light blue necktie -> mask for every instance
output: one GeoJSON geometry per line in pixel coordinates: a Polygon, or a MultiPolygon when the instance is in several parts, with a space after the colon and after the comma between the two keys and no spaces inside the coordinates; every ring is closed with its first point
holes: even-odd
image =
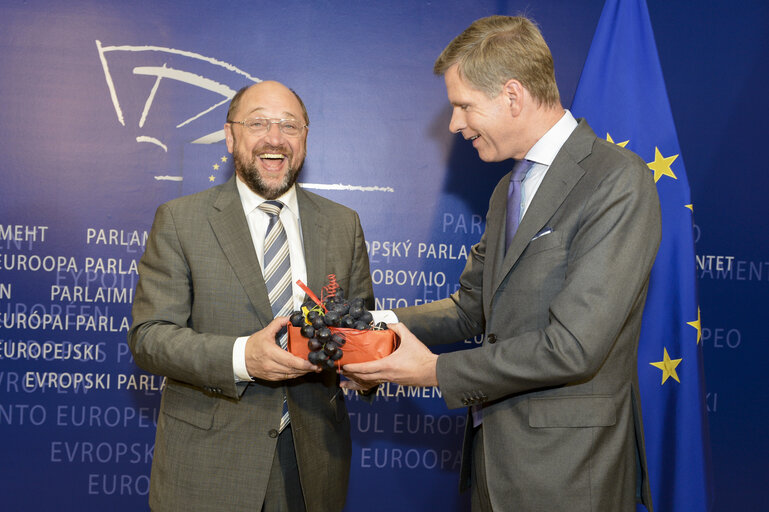
{"type": "Polygon", "coordinates": [[[508,195],[506,223],[506,250],[508,249],[519,226],[520,218],[522,195],[522,182],[531,168],[535,163],[526,159],[517,161],[513,168],[508,191],[508,195]]]}

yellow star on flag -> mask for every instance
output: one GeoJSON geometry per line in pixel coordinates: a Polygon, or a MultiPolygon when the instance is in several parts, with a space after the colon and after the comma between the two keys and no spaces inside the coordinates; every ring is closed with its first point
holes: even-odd
{"type": "Polygon", "coordinates": [[[215,181],[215,177],[214,175],[210,175],[209,178],[208,178],[210,182],[214,182],[215,181]]]}
{"type": "Polygon", "coordinates": [[[226,163],[228,159],[227,156],[222,156],[221,158],[221,162],[226,163]]]}
{"type": "Polygon", "coordinates": [[[680,379],[678,378],[677,373],[675,369],[680,363],[683,359],[675,359],[671,360],[665,347],[664,350],[663,361],[657,362],[651,362],[650,364],[662,370],[662,383],[663,385],[670,376],[680,383],[680,379]]]}
{"type": "Polygon", "coordinates": [[[655,154],[654,161],[650,163],[647,163],[648,167],[654,171],[655,184],[663,175],[668,176],[676,180],[677,178],[671,169],[672,163],[676,160],[679,155],[678,154],[668,157],[663,157],[658,148],[659,147],[655,147],[655,154]]]}
{"type": "Polygon", "coordinates": [[[213,164],[213,166],[212,166],[214,170],[218,170],[219,168],[219,164],[213,164]]]}
{"type": "Polygon", "coordinates": [[[685,207],[689,209],[693,212],[693,204],[689,204],[685,205],[685,207]]]}
{"type": "Polygon", "coordinates": [[[700,342],[701,338],[701,320],[700,309],[698,306],[698,316],[696,321],[688,322],[687,321],[687,325],[689,325],[693,327],[697,330],[697,344],[700,342]]]}
{"type": "Polygon", "coordinates": [[[607,131],[607,133],[606,140],[611,143],[614,143],[619,146],[621,147],[625,147],[629,142],[629,140],[627,140],[623,142],[615,143],[610,135],[607,131]]]}

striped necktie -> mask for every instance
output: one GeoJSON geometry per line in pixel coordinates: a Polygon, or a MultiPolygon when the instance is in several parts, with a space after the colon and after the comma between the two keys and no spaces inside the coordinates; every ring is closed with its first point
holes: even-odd
{"type": "MultiPolygon", "coordinates": [[[[283,225],[279,217],[280,212],[284,204],[278,201],[265,201],[257,207],[269,215],[269,219],[264,242],[263,275],[274,317],[290,315],[293,309],[292,282],[288,241],[283,225]]],[[[284,393],[283,410],[279,430],[281,432],[290,421],[286,398],[284,393]]],[[[287,349],[287,329],[283,328],[277,335],[276,341],[283,349],[287,349]]]]}

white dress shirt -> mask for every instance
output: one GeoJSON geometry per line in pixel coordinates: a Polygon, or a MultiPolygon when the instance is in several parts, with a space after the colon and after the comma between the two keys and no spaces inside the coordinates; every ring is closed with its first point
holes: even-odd
{"type": "MultiPolygon", "coordinates": [[[[306,268],[296,192],[296,185],[281,196],[275,199],[285,204],[278,215],[283,226],[288,240],[291,269],[294,309],[299,311],[306,293],[296,284],[297,280],[307,283],[306,268]]],[[[238,176],[236,183],[256,254],[259,261],[262,273],[264,272],[264,241],[269,221],[269,215],[257,207],[266,200],[251,190],[238,176]]],[[[245,359],[246,342],[250,336],[238,337],[233,347],[233,368],[236,381],[248,381],[252,379],[247,370],[245,359]]]]}

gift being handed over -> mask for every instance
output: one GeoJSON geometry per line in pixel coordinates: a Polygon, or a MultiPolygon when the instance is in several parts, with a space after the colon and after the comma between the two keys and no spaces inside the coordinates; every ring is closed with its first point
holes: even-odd
{"type": "Polygon", "coordinates": [[[294,311],[290,317],[288,344],[289,351],[296,356],[305,358],[314,364],[324,369],[335,370],[345,364],[371,361],[385,357],[393,352],[397,346],[397,335],[383,323],[374,324],[371,312],[366,309],[362,298],[346,299],[342,289],[336,285],[335,275],[328,275],[329,284],[323,288],[320,299],[301,281],[296,282],[307,294],[309,298],[302,306],[301,311],[294,311]]]}

